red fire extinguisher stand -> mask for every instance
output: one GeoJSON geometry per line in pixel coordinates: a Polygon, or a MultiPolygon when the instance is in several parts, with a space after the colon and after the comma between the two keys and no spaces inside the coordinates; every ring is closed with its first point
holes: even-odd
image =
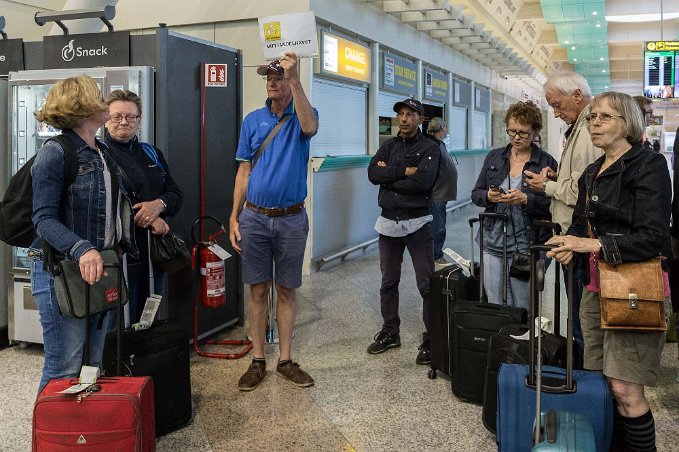
{"type": "Polygon", "coordinates": [[[239,359],[249,352],[253,346],[251,341],[247,339],[237,340],[205,340],[203,344],[218,345],[244,345],[245,347],[236,353],[215,353],[200,350],[198,335],[199,303],[208,308],[218,308],[226,304],[225,269],[224,260],[212,251],[210,247],[217,244],[218,237],[222,234],[226,235],[226,231],[222,223],[213,216],[202,216],[195,221],[192,228],[192,238],[194,242],[192,253],[192,270],[196,267],[196,260],[200,269],[200,288],[194,304],[194,350],[198,355],[212,358],[233,359],[239,359]],[[196,237],[196,227],[209,219],[219,224],[219,230],[208,237],[207,241],[199,241],[196,237]]]}

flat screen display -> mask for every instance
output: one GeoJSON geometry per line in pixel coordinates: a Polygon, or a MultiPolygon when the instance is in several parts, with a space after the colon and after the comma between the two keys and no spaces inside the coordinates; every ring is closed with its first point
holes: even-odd
{"type": "Polygon", "coordinates": [[[644,96],[651,98],[670,98],[679,97],[679,79],[676,77],[679,72],[679,41],[648,41],[644,43],[644,96]]]}

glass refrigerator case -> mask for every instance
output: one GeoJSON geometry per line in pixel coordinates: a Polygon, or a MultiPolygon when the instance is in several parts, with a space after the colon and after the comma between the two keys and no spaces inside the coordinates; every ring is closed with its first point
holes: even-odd
{"type": "MultiPolygon", "coordinates": [[[[5,157],[9,161],[11,174],[15,174],[44,144],[51,137],[61,132],[45,123],[38,122],[33,114],[43,106],[50,88],[57,80],[82,75],[88,75],[94,78],[105,96],[115,89],[128,89],[138,94],[141,98],[144,112],[138,138],[143,141],[153,143],[153,114],[154,110],[153,79],[153,67],[135,67],[63,69],[11,72],[9,78],[9,146],[10,154],[5,157]]],[[[12,247],[9,269],[7,276],[9,321],[8,329],[10,342],[19,342],[42,343],[42,334],[37,307],[30,288],[30,262],[27,248],[12,247]]],[[[101,138],[104,128],[98,133],[101,138]]]]}

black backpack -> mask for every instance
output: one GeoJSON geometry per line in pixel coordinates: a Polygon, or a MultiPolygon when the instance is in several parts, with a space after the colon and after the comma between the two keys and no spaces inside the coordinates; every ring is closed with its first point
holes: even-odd
{"type": "MultiPolygon", "coordinates": [[[[24,164],[10,180],[0,205],[0,240],[12,246],[23,247],[29,247],[35,238],[36,234],[32,220],[32,206],[33,196],[31,170],[37,154],[24,164]]],[[[65,182],[64,189],[69,186],[75,181],[78,169],[76,152],[72,140],[65,135],[61,134],[47,140],[47,142],[51,140],[58,142],[64,151],[64,172],[65,182]]]]}

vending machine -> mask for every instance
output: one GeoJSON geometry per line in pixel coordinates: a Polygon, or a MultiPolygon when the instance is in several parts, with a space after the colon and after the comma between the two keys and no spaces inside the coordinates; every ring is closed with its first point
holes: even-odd
{"type": "MultiPolygon", "coordinates": [[[[10,72],[9,79],[8,121],[9,125],[9,146],[10,152],[8,156],[11,174],[16,173],[43,145],[48,138],[61,132],[46,124],[39,122],[35,119],[34,113],[41,108],[52,85],[59,80],[80,75],[88,75],[95,79],[104,95],[118,89],[127,89],[139,94],[144,106],[154,106],[154,68],[149,66],[135,67],[106,67],[96,68],[35,70],[10,72]]],[[[8,332],[10,342],[42,343],[42,332],[36,303],[31,293],[30,276],[30,262],[27,256],[28,249],[24,248],[12,247],[7,278],[9,319],[8,332]]],[[[154,108],[145,108],[138,138],[142,141],[153,143],[154,108]]],[[[103,136],[103,128],[98,135],[103,136]]]]}

